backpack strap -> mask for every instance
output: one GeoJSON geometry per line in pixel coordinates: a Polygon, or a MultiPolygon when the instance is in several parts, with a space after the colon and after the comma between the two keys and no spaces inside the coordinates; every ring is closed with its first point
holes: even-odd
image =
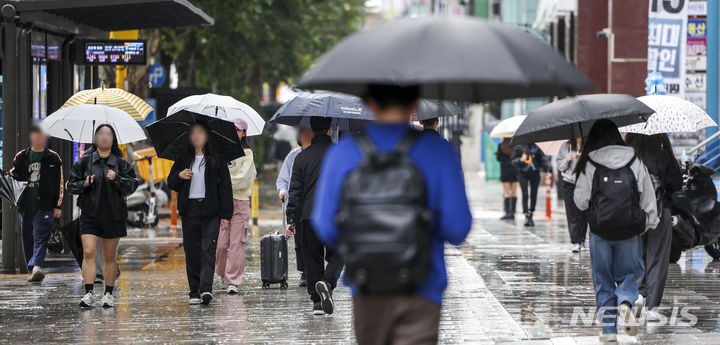
{"type": "Polygon", "coordinates": [[[629,162],[624,166],[630,168],[631,166],[634,162],[637,157],[638,156],[634,155],[633,156],[629,162]]]}
{"type": "Polygon", "coordinates": [[[375,146],[367,135],[364,131],[356,133],[352,135],[357,145],[360,149],[363,155],[367,156],[373,154],[376,150],[375,146]]]}
{"type": "Polygon", "coordinates": [[[407,132],[402,138],[399,142],[394,149],[394,151],[406,156],[412,148],[417,140],[420,136],[421,132],[411,128],[407,132]]]}

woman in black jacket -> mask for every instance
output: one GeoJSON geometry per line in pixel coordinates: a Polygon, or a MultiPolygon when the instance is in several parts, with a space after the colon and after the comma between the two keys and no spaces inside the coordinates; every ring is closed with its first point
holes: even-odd
{"type": "Polygon", "coordinates": [[[671,195],[682,188],[682,174],[667,134],[660,134],[649,136],[638,134],[628,133],[625,140],[628,145],[633,147],[637,155],[646,166],[651,177],[657,194],[662,192],[662,195],[656,195],[663,209],[657,209],[661,220],[656,228],[642,235],[645,270],[643,277],[639,279],[639,297],[636,303],[639,307],[645,306],[650,314],[654,313],[654,308],[659,306],[662,299],[667,276],[672,238],[672,219],[671,214],[672,200],[671,195]]]}
{"type": "Polygon", "coordinates": [[[126,196],[134,192],[139,182],[131,165],[123,159],[123,155],[117,145],[117,139],[113,129],[108,123],[96,127],[92,154],[82,156],[73,166],[67,187],[72,193],[78,195],[78,205],[82,212],[80,218],[80,230],[83,248],[82,274],[86,292],[79,305],[83,307],[92,307],[95,301],[93,285],[96,274],[95,258],[97,254],[98,242],[101,242],[104,262],[103,273],[105,280],[105,290],[101,303],[102,307],[111,307],[115,304],[112,294],[118,268],[116,255],[119,238],[126,236],[126,221],[127,215],[126,196]]]}
{"type": "Polygon", "coordinates": [[[498,145],[498,149],[496,153],[496,158],[500,164],[500,180],[503,186],[504,206],[505,215],[500,220],[509,220],[514,219],[517,198],[516,194],[518,179],[518,170],[512,163],[512,158],[513,149],[510,145],[511,138],[504,138],[502,142],[498,145]]]}
{"type": "Polygon", "coordinates": [[[527,144],[518,145],[514,147],[512,157],[512,163],[518,170],[518,178],[522,194],[522,199],[523,211],[526,217],[525,226],[534,226],[533,215],[535,208],[540,180],[540,171],[542,170],[549,173],[553,170],[550,161],[535,143],[527,144]]]}
{"type": "Polygon", "coordinates": [[[183,245],[186,257],[186,267],[190,293],[190,304],[209,304],[213,297],[212,288],[216,256],[217,241],[220,229],[228,230],[233,212],[233,201],[232,188],[228,166],[210,146],[208,140],[210,131],[205,123],[197,122],[190,129],[186,154],[174,162],[167,180],[170,189],[178,193],[178,210],[182,220],[183,238],[183,245]]]}

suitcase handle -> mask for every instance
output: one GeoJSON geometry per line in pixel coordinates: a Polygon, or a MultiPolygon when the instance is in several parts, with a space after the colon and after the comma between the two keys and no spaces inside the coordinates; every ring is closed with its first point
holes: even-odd
{"type": "Polygon", "coordinates": [[[281,199],[282,208],[281,206],[282,218],[282,228],[281,233],[284,237],[287,226],[286,219],[286,211],[287,201],[287,197],[282,200],[281,199]]]}

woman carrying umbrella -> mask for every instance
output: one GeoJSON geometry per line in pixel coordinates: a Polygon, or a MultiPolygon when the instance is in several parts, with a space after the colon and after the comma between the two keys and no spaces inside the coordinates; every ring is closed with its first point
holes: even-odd
{"type": "Polygon", "coordinates": [[[177,157],[167,179],[169,188],[178,193],[178,211],[182,218],[183,232],[183,246],[185,251],[187,276],[190,290],[190,304],[209,304],[213,298],[212,287],[216,258],[216,250],[219,231],[228,231],[233,213],[233,195],[228,166],[209,143],[211,129],[205,122],[195,122],[190,128],[184,154],[177,157]]]}
{"type": "Polygon", "coordinates": [[[518,180],[521,187],[523,211],[526,217],[525,226],[534,226],[533,215],[535,208],[540,180],[540,171],[542,170],[551,175],[552,167],[550,161],[535,143],[517,145],[513,148],[512,163],[518,170],[518,180]]]}
{"type": "Polygon", "coordinates": [[[227,293],[232,294],[238,293],[238,286],[242,283],[245,265],[245,250],[249,237],[248,230],[250,214],[250,198],[254,181],[257,174],[254,159],[254,154],[249,145],[247,139],[248,122],[239,118],[232,119],[244,150],[245,155],[232,161],[229,166],[233,197],[233,212],[229,228],[223,229],[219,233],[215,267],[215,271],[228,284],[227,293]]]}
{"type": "Polygon", "coordinates": [[[501,173],[500,178],[503,187],[504,205],[505,214],[500,220],[510,220],[515,218],[515,210],[517,199],[516,193],[518,180],[518,169],[513,165],[512,160],[513,149],[510,145],[511,138],[504,138],[500,144],[496,153],[496,157],[500,164],[501,173]]]}
{"type": "Polygon", "coordinates": [[[556,158],[558,171],[563,181],[562,188],[564,202],[567,221],[571,242],[573,245],[572,253],[578,253],[584,248],[587,229],[587,220],[586,213],[578,209],[573,200],[576,179],[574,172],[580,154],[582,138],[568,140],[561,145],[556,158]]]}
{"type": "Polygon", "coordinates": [[[126,236],[126,196],[134,192],[138,185],[138,181],[130,164],[123,159],[122,153],[118,147],[118,142],[114,128],[108,124],[101,124],[96,128],[94,136],[93,153],[82,157],[74,164],[67,187],[73,194],[79,195],[78,204],[82,212],[80,219],[80,228],[83,250],[82,274],[86,293],[80,303],[80,307],[92,307],[95,301],[93,285],[96,274],[95,258],[97,254],[98,242],[102,244],[104,265],[105,289],[101,303],[103,307],[114,307],[113,288],[118,268],[116,258],[119,238],[126,236]]]}

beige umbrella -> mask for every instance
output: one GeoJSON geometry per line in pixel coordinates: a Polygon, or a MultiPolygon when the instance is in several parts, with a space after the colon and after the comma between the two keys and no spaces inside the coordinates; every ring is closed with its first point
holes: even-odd
{"type": "Polygon", "coordinates": [[[121,89],[113,88],[105,88],[102,83],[100,88],[81,91],[70,97],[60,109],[75,106],[82,104],[91,104],[104,105],[110,107],[119,109],[127,113],[136,121],[143,121],[153,109],[150,105],[136,95],[121,89]]]}

